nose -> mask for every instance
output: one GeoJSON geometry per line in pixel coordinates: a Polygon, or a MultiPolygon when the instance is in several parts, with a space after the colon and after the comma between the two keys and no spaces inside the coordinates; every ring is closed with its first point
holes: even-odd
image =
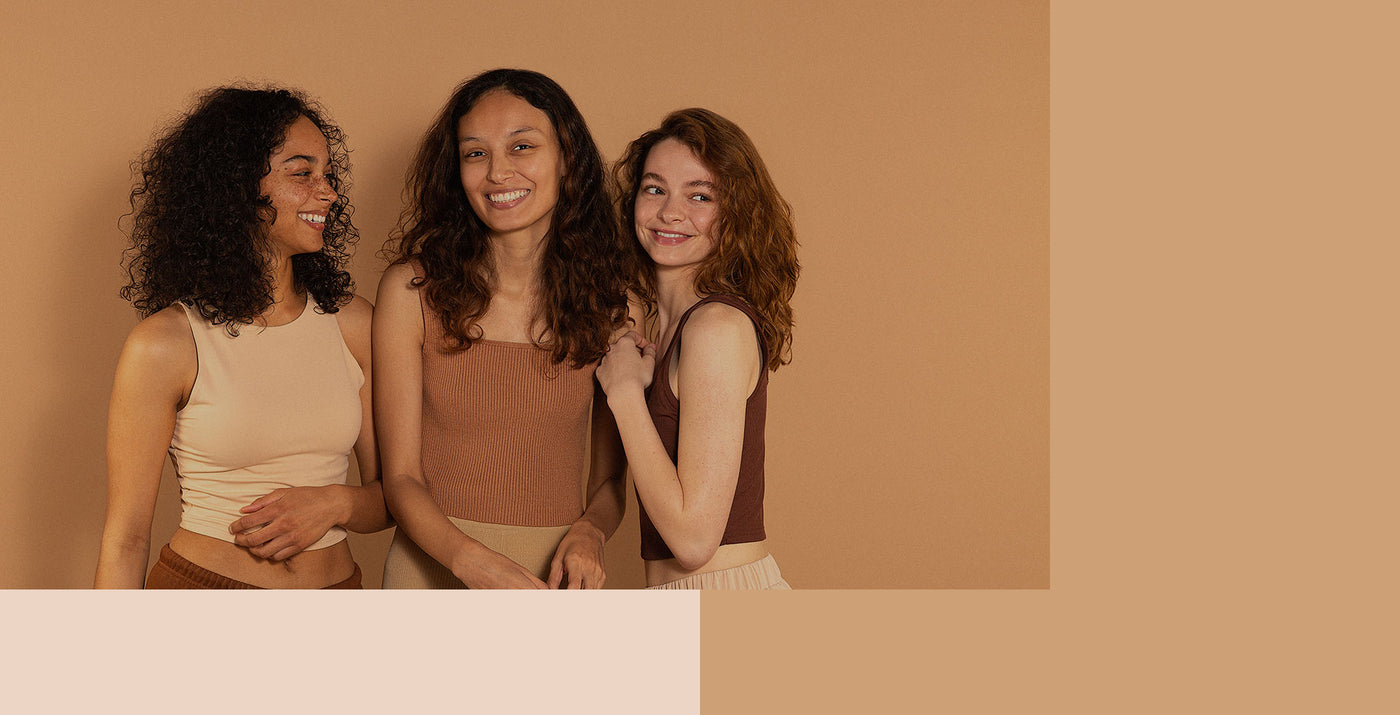
{"type": "Polygon", "coordinates": [[[321,201],[328,203],[332,203],[338,199],[338,194],[332,184],[330,177],[322,176],[320,181],[316,184],[316,198],[321,201]]]}
{"type": "Polygon", "coordinates": [[[684,218],[683,207],[681,203],[681,198],[667,193],[658,210],[658,218],[667,223],[680,223],[684,218]]]}
{"type": "Polygon", "coordinates": [[[488,175],[488,179],[494,183],[501,183],[508,179],[514,175],[513,164],[510,160],[509,156],[504,154],[494,154],[489,160],[488,175]]]}

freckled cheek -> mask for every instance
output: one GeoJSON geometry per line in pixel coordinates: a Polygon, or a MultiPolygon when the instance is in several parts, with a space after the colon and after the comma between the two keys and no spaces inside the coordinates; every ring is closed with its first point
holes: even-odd
{"type": "Polygon", "coordinates": [[[710,237],[710,229],[714,219],[714,212],[712,209],[696,213],[692,213],[691,218],[697,233],[710,237]]]}

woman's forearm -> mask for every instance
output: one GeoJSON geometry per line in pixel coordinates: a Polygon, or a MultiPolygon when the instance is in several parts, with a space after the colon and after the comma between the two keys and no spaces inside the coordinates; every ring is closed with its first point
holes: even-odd
{"type": "Polygon", "coordinates": [[[693,515],[687,512],[686,497],[675,465],[669,457],[646,408],[645,397],[640,393],[609,397],[609,403],[616,420],[638,497],[644,503],[649,518],[673,552],[688,551],[687,545],[693,545],[697,552],[705,552],[708,540],[693,515]]]}
{"type": "Polygon", "coordinates": [[[140,588],[144,587],[146,567],[149,559],[150,540],[133,537],[127,538],[115,538],[104,534],[94,580],[94,588],[102,589],[121,588],[140,588]]]}
{"type": "Polygon", "coordinates": [[[443,513],[422,482],[407,475],[385,477],[385,495],[388,508],[398,526],[427,554],[451,570],[460,578],[463,561],[469,558],[473,549],[485,549],[482,545],[461,532],[443,513]]]}
{"type": "Polygon", "coordinates": [[[377,479],[364,486],[345,485],[341,487],[345,492],[348,503],[347,517],[340,524],[347,529],[359,533],[373,533],[394,525],[386,507],[385,498],[382,482],[377,479]]]}
{"type": "Polygon", "coordinates": [[[586,493],[587,499],[584,512],[580,519],[591,524],[603,534],[605,539],[610,538],[620,524],[625,511],[626,491],[625,487],[627,460],[615,420],[608,406],[606,394],[595,385],[591,431],[591,462],[586,493]]]}

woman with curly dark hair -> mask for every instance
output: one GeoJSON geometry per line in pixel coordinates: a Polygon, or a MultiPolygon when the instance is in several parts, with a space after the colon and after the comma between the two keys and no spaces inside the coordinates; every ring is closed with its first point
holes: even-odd
{"type": "Polygon", "coordinates": [[[617,342],[596,371],[618,425],[638,495],[647,583],[651,588],[788,589],[767,548],[763,514],[767,374],[788,362],[793,322],[790,304],[799,271],[790,207],[778,192],[750,138],[732,122],[706,109],[686,109],[669,114],[660,126],[632,142],[614,168],[619,218],[640,268],[630,288],[642,299],[655,342],[632,333],[617,342]]]}
{"type": "Polygon", "coordinates": [[[351,292],[346,249],[357,237],[343,191],[349,164],[341,131],[309,100],[289,90],[224,87],[211,90],[145,154],[131,200],[134,216],[127,267],[131,282],[120,291],[145,318],[131,331],[119,359],[110,406],[108,433],[108,509],[94,585],[107,587],[192,588],[360,588],[360,572],[345,541],[346,531],[371,532],[387,527],[372,419],[370,343],[372,305],[351,292]],[[181,524],[146,577],[152,520],[165,453],[170,453],[181,488],[181,524]],[[349,453],[354,449],[363,486],[346,486],[349,453]]]}
{"type": "Polygon", "coordinates": [[[582,116],[564,90],[543,74],[498,68],[461,83],[426,134],[409,171],[406,206],[397,236],[385,246],[392,263],[381,280],[373,334],[376,369],[375,393],[384,457],[385,495],[399,527],[384,568],[385,588],[601,588],[604,543],[622,519],[624,464],[615,426],[592,376],[613,335],[627,325],[624,258],[611,216],[602,160],[582,116]],[[585,466],[591,432],[591,464],[585,466]]]}

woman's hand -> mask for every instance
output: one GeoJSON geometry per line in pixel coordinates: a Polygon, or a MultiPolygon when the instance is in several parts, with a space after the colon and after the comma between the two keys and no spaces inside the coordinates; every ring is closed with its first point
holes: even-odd
{"type": "Polygon", "coordinates": [[[628,390],[644,391],[651,383],[654,374],[656,355],[655,344],[648,341],[637,332],[631,331],[624,335],[611,346],[597,368],[595,375],[599,383],[609,396],[628,390]]]}
{"type": "Polygon", "coordinates": [[[568,575],[567,589],[601,589],[605,580],[604,563],[605,534],[585,519],[576,520],[560,543],[551,564],[548,587],[557,588],[563,583],[564,575],[568,575]]]}
{"type": "Polygon", "coordinates": [[[344,522],[353,506],[345,487],[332,485],[324,487],[299,487],[276,489],[239,510],[246,515],[232,523],[229,528],[235,536],[234,543],[249,549],[253,555],[274,561],[282,561],[302,551],[320,539],[333,527],[344,522]]]}
{"type": "Polygon", "coordinates": [[[451,565],[451,570],[455,576],[471,589],[544,589],[548,586],[524,567],[499,553],[473,542],[475,548],[464,549],[451,565]]]}

